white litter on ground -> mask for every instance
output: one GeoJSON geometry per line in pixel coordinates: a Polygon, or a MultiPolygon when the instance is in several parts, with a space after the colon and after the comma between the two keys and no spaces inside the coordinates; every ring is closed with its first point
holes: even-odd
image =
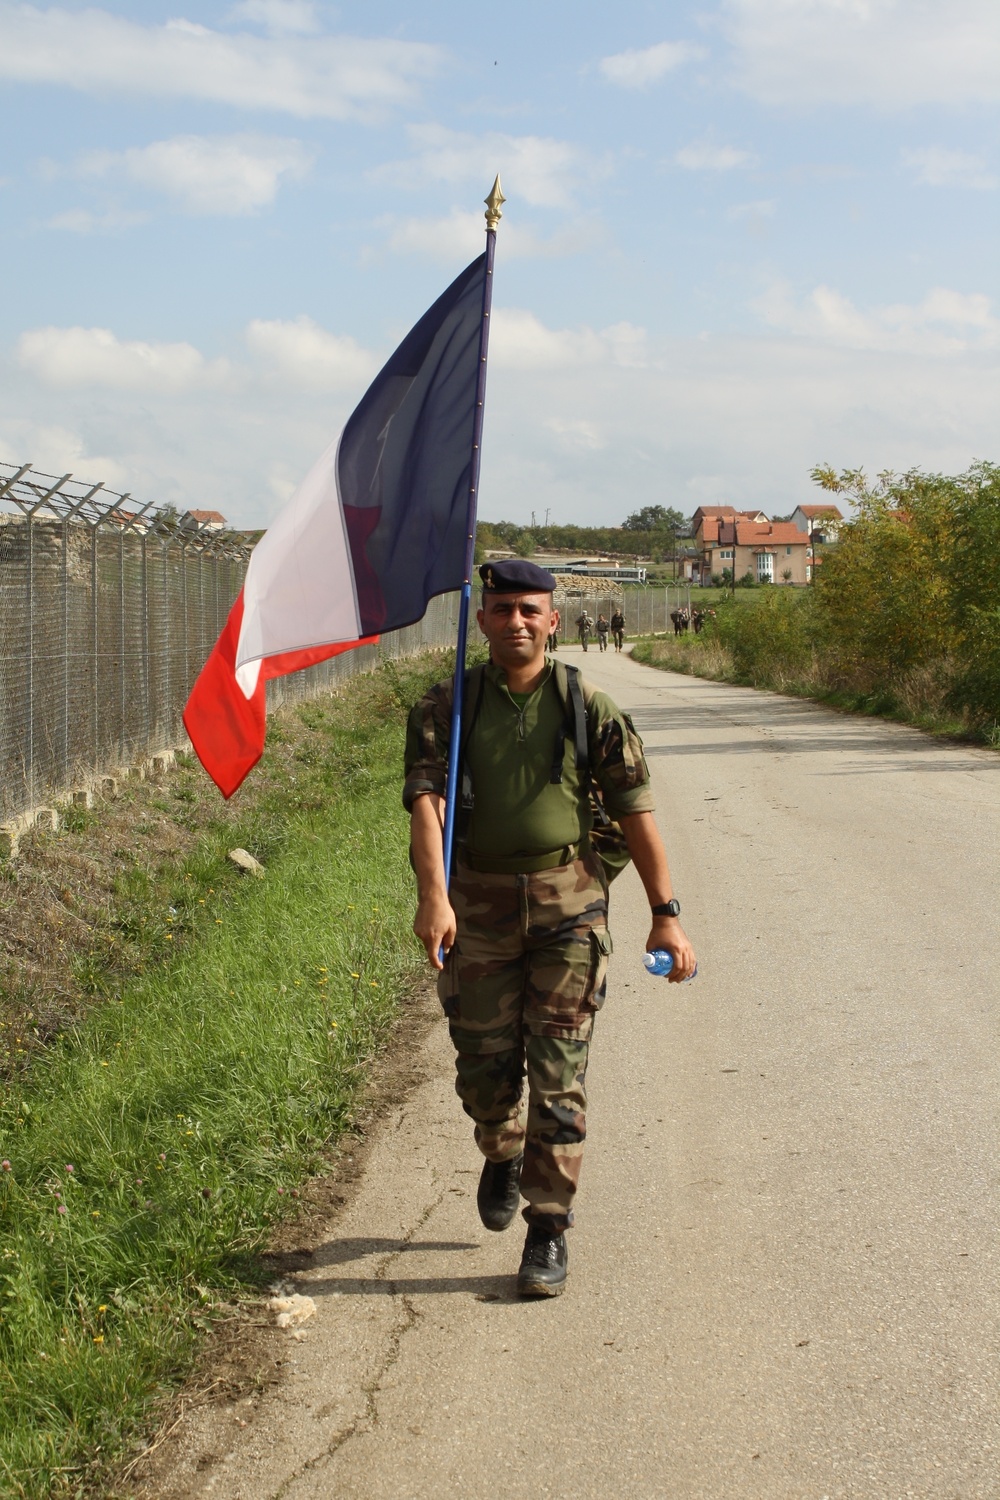
{"type": "Polygon", "coordinates": [[[289,1296],[276,1296],[271,1298],[267,1304],[269,1310],[276,1314],[276,1327],[289,1330],[296,1328],[317,1313],[316,1303],[311,1297],[294,1294],[289,1296]]]}

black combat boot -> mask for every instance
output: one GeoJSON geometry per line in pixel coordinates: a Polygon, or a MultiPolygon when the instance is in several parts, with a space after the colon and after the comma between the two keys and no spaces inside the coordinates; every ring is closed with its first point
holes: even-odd
{"type": "Polygon", "coordinates": [[[542,1228],[529,1224],[525,1245],[517,1281],[517,1293],[522,1296],[556,1296],[564,1291],[567,1274],[568,1254],[565,1233],[554,1234],[542,1228]]]}
{"type": "Polygon", "coordinates": [[[484,1164],[478,1188],[477,1201],[480,1218],[485,1227],[493,1231],[503,1231],[511,1224],[519,1205],[519,1185],[523,1155],[497,1164],[488,1160],[484,1164]]]}

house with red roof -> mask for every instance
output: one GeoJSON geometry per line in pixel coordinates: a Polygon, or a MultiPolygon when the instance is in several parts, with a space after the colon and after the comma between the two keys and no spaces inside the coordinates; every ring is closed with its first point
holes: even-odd
{"type": "Polygon", "coordinates": [[[756,582],[787,583],[803,585],[811,581],[813,566],[813,549],[810,535],[792,522],[772,522],[766,519],[756,519],[734,511],[726,515],[704,515],[697,521],[695,534],[699,555],[698,573],[692,581],[708,584],[712,578],[731,569],[737,581],[749,571],[756,582]]]}
{"type": "Polygon", "coordinates": [[[827,502],[819,504],[799,505],[793,513],[790,519],[797,527],[815,540],[822,543],[836,542],[840,527],[844,522],[844,516],[836,505],[827,502]]]}
{"type": "Polygon", "coordinates": [[[703,519],[720,519],[738,516],[746,520],[751,520],[764,523],[769,519],[763,511],[757,510],[737,510],[731,505],[725,504],[716,506],[699,506],[692,516],[692,531],[696,533],[700,524],[703,519]]]}
{"type": "Polygon", "coordinates": [[[216,510],[188,510],[183,513],[179,519],[179,526],[185,530],[218,531],[224,530],[227,524],[225,516],[216,510]]]}

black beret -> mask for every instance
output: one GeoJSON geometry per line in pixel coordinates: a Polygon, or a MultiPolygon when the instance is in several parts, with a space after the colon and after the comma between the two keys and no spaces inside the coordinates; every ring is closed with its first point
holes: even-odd
{"type": "Polygon", "coordinates": [[[552,593],[556,587],[556,580],[552,573],[527,560],[516,558],[482,564],[479,571],[484,591],[497,594],[552,593]]]}

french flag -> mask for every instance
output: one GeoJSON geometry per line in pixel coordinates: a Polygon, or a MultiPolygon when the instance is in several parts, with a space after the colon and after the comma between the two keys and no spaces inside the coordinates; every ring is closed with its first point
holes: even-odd
{"type": "Polygon", "coordinates": [[[252,553],[243,588],[186,704],[183,721],[199,759],[226,799],[232,795],[263,754],[266,728],[265,681],[302,669],[422,619],[432,596],[462,588],[487,259],[484,253],[464,271],[413,328],[372,383],[336,441],[322,455],[252,553]]]}

